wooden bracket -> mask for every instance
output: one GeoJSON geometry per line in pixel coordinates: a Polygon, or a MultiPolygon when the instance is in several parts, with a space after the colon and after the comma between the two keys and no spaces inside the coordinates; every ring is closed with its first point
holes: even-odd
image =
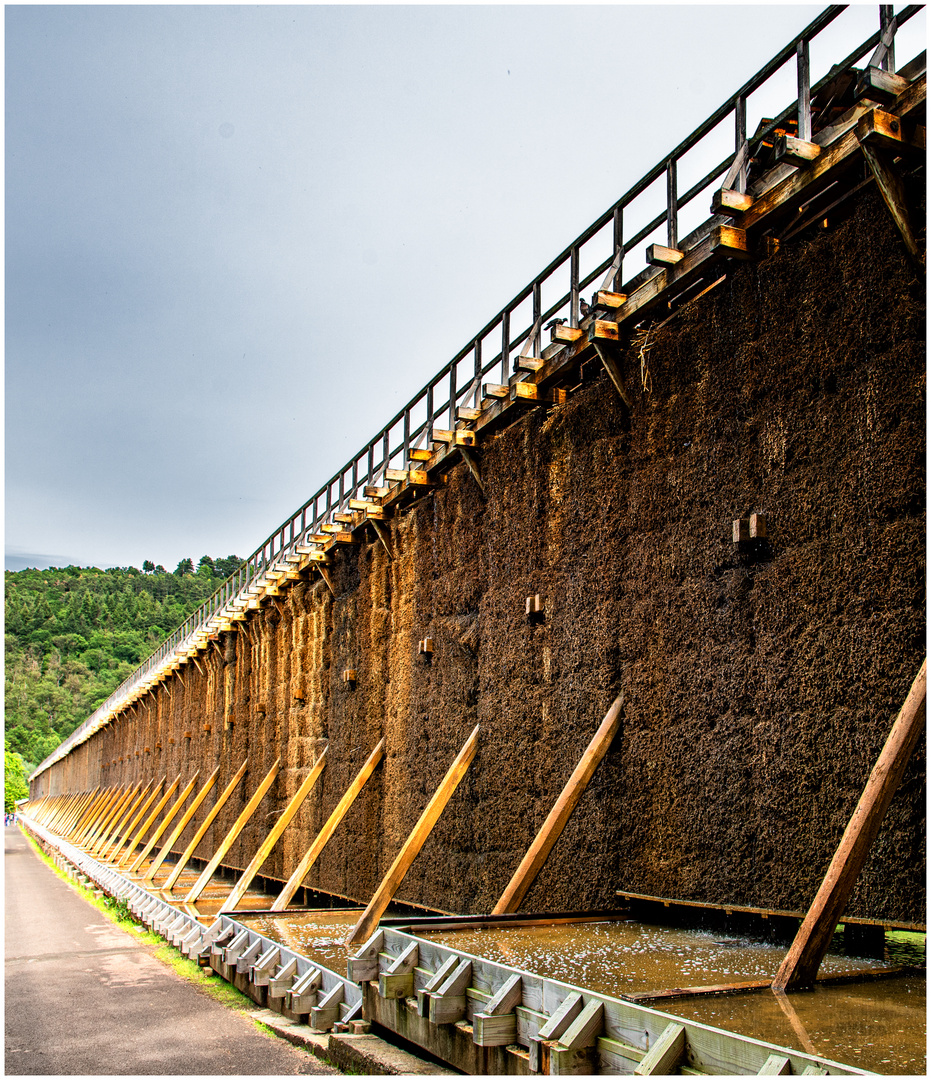
{"type": "Polygon", "coordinates": [[[917,155],[924,154],[926,147],[926,127],[910,119],[901,119],[894,114],[876,108],[860,117],[857,123],[856,134],[858,142],[862,145],[868,143],[901,155],[917,155]]]}
{"type": "Polygon", "coordinates": [[[522,1003],[522,977],[517,973],[508,978],[502,986],[484,1006],[480,1012],[475,1012],[473,1016],[473,1040],[476,1045],[485,1046],[508,1045],[517,1042],[517,1024],[516,1007],[522,1003]]]}
{"type": "Polygon", "coordinates": [[[749,520],[746,518],[735,519],[732,523],[732,539],[735,544],[747,542],[750,538],[749,527],[749,520]]]}
{"type": "Polygon", "coordinates": [[[318,996],[317,1004],[310,1011],[310,1026],[318,1030],[328,1030],[339,1020],[340,1014],[339,1006],[344,1002],[345,987],[342,980],[322,997],[318,996]]]}
{"type": "Polygon", "coordinates": [[[459,451],[460,455],[465,463],[468,467],[476,483],[484,495],[485,491],[481,476],[479,463],[473,452],[464,446],[460,446],[459,451]]]}
{"type": "Polygon", "coordinates": [[[710,212],[714,215],[719,215],[731,217],[736,217],[750,209],[753,203],[753,198],[749,195],[730,189],[722,189],[714,192],[710,212]]]}
{"type": "Polygon", "coordinates": [[[821,145],[784,134],[776,137],[774,149],[774,162],[783,163],[799,166],[809,165],[821,155],[821,145]]]}
{"type": "Polygon", "coordinates": [[[431,1024],[440,1025],[456,1023],[464,1018],[466,1013],[466,990],[472,980],[472,960],[462,959],[437,991],[430,993],[428,1007],[428,1019],[431,1024]]]}
{"type": "Polygon", "coordinates": [[[752,257],[749,249],[746,231],[731,226],[719,225],[712,230],[710,241],[710,254],[730,257],[743,261],[747,261],[752,257]]]}
{"type": "MultiPolygon", "coordinates": [[[[909,255],[916,264],[921,266],[922,259],[911,224],[904,186],[900,173],[894,161],[894,152],[881,147],[870,140],[867,132],[865,140],[860,142],[860,147],[867,161],[885,203],[902,237],[909,255]]],[[[857,134],[859,140],[859,128],[857,134]]]]}
{"type": "Polygon", "coordinates": [[[630,398],[627,393],[620,367],[615,358],[596,340],[593,343],[604,368],[608,374],[618,393],[629,412],[633,412],[633,406],[630,398]]]}
{"type": "Polygon", "coordinates": [[[568,344],[573,344],[581,339],[586,332],[580,328],[572,327],[562,324],[556,324],[551,331],[551,343],[568,344]]]}
{"type": "Polygon", "coordinates": [[[369,519],[378,538],[387,554],[389,561],[394,559],[389,543],[390,534],[389,534],[386,526],[380,521],[373,517],[369,519]]]}
{"type": "Polygon", "coordinates": [[[393,962],[386,972],[378,973],[379,996],[391,999],[414,997],[414,968],[418,965],[419,953],[419,946],[415,941],[405,949],[393,962]]]}
{"type": "Polygon", "coordinates": [[[425,986],[416,990],[417,1006],[418,1015],[424,1018],[428,1017],[429,1007],[429,998],[432,993],[438,990],[455,969],[459,961],[458,955],[452,954],[444,961],[427,982],[425,986]]]}
{"type": "Polygon", "coordinates": [[[686,1031],[682,1024],[671,1023],[666,1026],[634,1070],[634,1075],[657,1075],[668,1076],[677,1071],[676,1067],[685,1055],[686,1049],[686,1031]]]}
{"type": "Polygon", "coordinates": [[[650,244],[646,250],[646,261],[649,265],[661,267],[674,266],[683,260],[686,254],[681,250],[657,244],[650,244]]]}
{"type": "Polygon", "coordinates": [[[616,312],[627,300],[627,294],[615,292],[602,289],[596,292],[593,298],[592,308],[597,313],[605,313],[616,312]]]}
{"type": "Polygon", "coordinates": [[[908,80],[891,72],[886,71],[877,66],[870,65],[858,76],[855,92],[855,100],[860,100],[866,98],[882,104],[892,104],[897,97],[909,88],[910,84],[908,80]]]}
{"type": "Polygon", "coordinates": [[[765,539],[768,535],[768,524],[767,515],[763,513],[751,513],[749,520],[749,535],[751,539],[765,539]]]}

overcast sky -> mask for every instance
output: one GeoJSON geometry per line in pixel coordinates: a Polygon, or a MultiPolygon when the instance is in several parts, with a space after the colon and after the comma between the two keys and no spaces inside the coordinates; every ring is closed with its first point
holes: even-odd
{"type": "MultiPolygon", "coordinates": [[[[821,6],[9,6],[5,8],[6,90],[6,565],[137,565],[147,558],[172,569],[183,556],[248,554],[355,452],[537,272],[811,20],[821,6]]],[[[861,39],[877,24],[876,4],[857,11],[861,39]]]]}

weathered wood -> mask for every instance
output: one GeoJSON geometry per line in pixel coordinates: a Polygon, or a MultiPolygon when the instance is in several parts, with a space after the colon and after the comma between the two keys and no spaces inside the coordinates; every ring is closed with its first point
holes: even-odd
{"type": "Polygon", "coordinates": [[[926,691],[926,664],[925,660],[896,719],[811,907],[773,982],[773,991],[780,992],[812,985],[831,938],[906,768],[908,761],[924,727],[926,691]]]}
{"type": "Polygon", "coordinates": [[[213,856],[198,880],[185,896],[185,902],[193,904],[204,890],[223,858],[255,811],[276,778],[280,768],[280,758],[278,758],[230,830],[218,846],[213,856]]]}
{"type": "Polygon", "coordinates": [[[715,226],[711,233],[709,249],[711,256],[725,256],[745,261],[751,258],[751,253],[749,249],[747,235],[744,230],[725,225],[715,226]]]}
{"type": "Polygon", "coordinates": [[[459,962],[459,955],[453,954],[446,958],[423,987],[415,990],[418,1006],[418,1014],[426,1019],[429,1013],[429,998],[431,994],[439,989],[456,968],[459,962]]]}
{"type": "Polygon", "coordinates": [[[387,971],[378,973],[379,993],[382,997],[391,998],[414,997],[414,969],[418,963],[419,947],[418,943],[412,943],[404,951],[390,966],[387,971]]]}
{"type": "Polygon", "coordinates": [[[743,213],[753,205],[753,196],[731,189],[722,189],[714,192],[710,212],[714,215],[718,215],[734,217],[743,213]]]}
{"type": "Polygon", "coordinates": [[[861,148],[885,203],[902,237],[909,255],[916,263],[921,264],[921,257],[916,239],[912,229],[904,185],[898,170],[894,162],[892,153],[868,142],[861,142],[861,148]]]}
{"type": "Polygon", "coordinates": [[[244,776],[248,766],[247,757],[207,815],[164,884],[163,888],[167,891],[171,891],[179,877],[209,828],[229,798],[244,776]]]}
{"type": "Polygon", "coordinates": [[[393,554],[389,543],[390,535],[385,525],[372,517],[372,525],[378,538],[387,554],[389,561],[393,560],[393,554]]]}
{"type": "Polygon", "coordinates": [[[783,1055],[772,1054],[766,1060],[757,1075],[786,1075],[791,1074],[792,1070],[789,1058],[783,1055]]]}
{"type": "Polygon", "coordinates": [[[682,261],[686,253],[679,249],[653,243],[646,248],[646,261],[649,265],[662,267],[675,265],[682,261]]]}
{"type": "Polygon", "coordinates": [[[480,1010],[473,1015],[473,1041],[478,1045],[488,1046],[499,1045],[507,1045],[514,1042],[516,1038],[517,1024],[516,1009],[522,1000],[522,976],[514,973],[480,1010]]]}
{"type": "Polygon", "coordinates": [[[245,895],[254,878],[261,868],[277,842],[300,808],[319,778],[326,764],[325,760],[328,749],[327,745],[273,826],[224,902],[221,911],[226,912],[234,911],[245,895]]]}
{"type": "Polygon", "coordinates": [[[585,1048],[594,1044],[597,1036],[601,1031],[604,1025],[604,1003],[593,999],[586,1004],[564,1032],[558,1039],[560,1046],[570,1050],[576,1050],[585,1048]]]}
{"type": "Polygon", "coordinates": [[[381,760],[384,754],[385,740],[381,739],[340,799],[337,805],[317,835],[306,853],[289,878],[271,907],[272,912],[285,910],[307,874],[381,760]]]}
{"type": "Polygon", "coordinates": [[[112,843],[114,838],[124,826],[139,805],[143,800],[148,789],[148,784],[143,788],[141,783],[130,791],[128,798],[117,812],[111,816],[110,821],[96,842],[89,849],[92,854],[98,855],[109,847],[112,843]]]}
{"type": "Polygon", "coordinates": [[[856,126],[857,139],[861,146],[865,143],[875,145],[882,149],[909,156],[923,154],[926,149],[926,127],[913,121],[900,120],[895,114],[876,108],[860,117],[856,126]]]}
{"type": "Polygon", "coordinates": [[[551,330],[551,341],[555,343],[560,343],[571,344],[577,342],[585,337],[585,331],[580,328],[557,323],[551,330]]]}
{"type": "Polygon", "coordinates": [[[646,1053],[639,1064],[634,1070],[634,1075],[668,1075],[672,1074],[684,1055],[686,1048],[686,1032],[684,1026],[672,1023],[667,1026],[646,1053]]]}
{"type": "Polygon", "coordinates": [[[594,343],[596,351],[602,364],[628,411],[633,411],[633,404],[627,392],[620,366],[616,358],[596,341],[594,343]]]}
{"type": "Polygon", "coordinates": [[[623,293],[615,292],[602,289],[596,292],[593,301],[593,307],[596,312],[606,312],[615,311],[621,307],[627,300],[627,295],[623,293]]]}
{"type": "Polygon", "coordinates": [[[461,959],[453,971],[438,989],[429,994],[428,1018],[431,1023],[438,1025],[454,1023],[464,1018],[466,1010],[466,990],[470,983],[472,975],[472,962],[468,959],[461,959]]]}
{"type": "Polygon", "coordinates": [[[566,996],[557,1010],[538,1032],[538,1037],[543,1040],[549,1040],[558,1039],[569,1027],[581,1012],[584,1006],[584,1001],[580,993],[572,992],[566,996]]]}
{"type": "Polygon", "coordinates": [[[371,936],[379,919],[390,902],[411,864],[418,854],[474,757],[477,747],[479,726],[476,726],[447,772],[386,875],[356,926],[346,939],[347,945],[364,941],[371,936]]]}
{"type": "Polygon", "coordinates": [[[106,856],[107,860],[115,863],[120,853],[128,842],[138,824],[142,820],[152,804],[158,796],[168,776],[163,776],[150,791],[125,830],[110,849],[106,856]]]}
{"type": "Polygon", "coordinates": [[[310,1026],[318,1030],[329,1030],[340,1018],[340,1004],[344,1002],[345,986],[341,981],[325,994],[319,997],[317,1003],[310,1011],[310,1026]]]}
{"type": "Polygon", "coordinates": [[[297,974],[297,958],[291,958],[283,964],[276,974],[269,979],[268,988],[268,996],[273,999],[284,998],[290,989],[297,974]]]}
{"type": "Polygon", "coordinates": [[[566,784],[557,801],[492,912],[498,914],[516,911],[546,860],[588,784],[598,765],[607,751],[619,727],[624,697],[622,692],[615,700],[566,784]]]}
{"type": "Polygon", "coordinates": [[[180,773],[173,783],[163,795],[137,832],[130,841],[125,852],[117,865],[121,867],[133,858],[136,846],[152,825],[157,819],[164,807],[175,793],[180,784],[180,773]]]}
{"type": "Polygon", "coordinates": [[[181,807],[193,791],[199,777],[199,769],[182,791],[178,798],[155,828],[140,853],[130,867],[128,872],[133,873],[137,872],[158,841],[171,824],[181,807]]]}
{"type": "Polygon", "coordinates": [[[855,98],[859,100],[865,98],[875,101],[881,104],[889,104],[907,90],[910,84],[907,80],[896,74],[883,70],[879,67],[871,65],[859,74],[855,90],[855,98]]]}
{"type": "Polygon", "coordinates": [[[802,166],[810,165],[822,152],[821,146],[816,143],[788,135],[779,135],[776,140],[774,150],[774,160],[778,163],[787,163],[802,166]]]}
{"type": "Polygon", "coordinates": [[[484,485],[482,481],[480,467],[477,459],[473,453],[463,445],[459,447],[460,456],[467,466],[480,490],[485,493],[484,485]]]}

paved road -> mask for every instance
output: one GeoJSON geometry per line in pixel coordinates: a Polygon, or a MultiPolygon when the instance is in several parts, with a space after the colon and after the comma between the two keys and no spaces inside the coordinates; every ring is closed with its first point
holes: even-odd
{"type": "Polygon", "coordinates": [[[5,827],[5,1071],[7,1075],[143,1075],[248,1075],[339,1074],[309,1054],[261,1033],[247,1017],[213,1000],[157,960],[132,934],[109,922],[41,861],[16,827],[5,827]]]}

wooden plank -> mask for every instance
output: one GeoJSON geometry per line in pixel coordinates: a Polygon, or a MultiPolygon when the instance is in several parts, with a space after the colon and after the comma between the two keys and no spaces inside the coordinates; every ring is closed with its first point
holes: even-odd
{"type": "Polygon", "coordinates": [[[457,1022],[464,1018],[466,1010],[466,990],[470,983],[472,975],[472,960],[462,958],[439,989],[429,994],[428,1015],[429,1022],[438,1026],[457,1022]]]}
{"type": "Polygon", "coordinates": [[[748,245],[747,235],[745,231],[731,226],[719,225],[714,228],[711,233],[709,249],[711,256],[725,256],[745,261],[752,257],[748,245]]]}
{"type": "Polygon", "coordinates": [[[773,989],[776,993],[812,985],[831,938],[906,768],[908,761],[924,727],[926,691],[926,664],[925,660],[896,719],[811,907],[773,982],[773,989]]]}
{"type": "Polygon", "coordinates": [[[171,890],[209,828],[235,789],[244,777],[248,764],[248,758],[246,758],[210,811],[190,842],[173,870],[165,882],[163,887],[167,892],[171,890]]]}
{"type": "Polygon", "coordinates": [[[714,215],[735,217],[743,213],[753,205],[753,198],[748,194],[730,189],[722,189],[714,192],[710,212],[714,215]]]}
{"type": "Polygon", "coordinates": [[[157,842],[168,828],[182,806],[193,790],[199,778],[199,769],[185,787],[178,798],[159,823],[154,829],[151,836],[134,862],[130,865],[129,872],[133,873],[137,872],[157,842]]]}
{"type": "Polygon", "coordinates": [[[385,746],[385,740],[381,739],[345,792],[275,900],[270,910],[275,911],[285,910],[311,868],[383,757],[385,746]]]}
{"type": "Polygon", "coordinates": [[[477,725],[456,757],[386,875],[356,926],[345,939],[348,946],[368,939],[401,883],[411,864],[415,859],[468,768],[476,753],[479,729],[477,725]]]}
{"type": "Polygon", "coordinates": [[[686,1046],[686,1031],[684,1025],[672,1023],[667,1025],[634,1070],[634,1075],[671,1075],[685,1054],[686,1046]]]}
{"type": "Polygon", "coordinates": [[[650,244],[646,250],[646,261],[649,265],[662,267],[673,266],[681,262],[685,257],[685,252],[676,248],[673,248],[658,244],[650,244]]]}
{"type": "Polygon", "coordinates": [[[460,959],[457,954],[452,954],[446,958],[433,974],[424,987],[416,990],[416,994],[418,1005],[418,1016],[427,1017],[429,1012],[429,998],[431,994],[439,989],[457,967],[460,959]]]}
{"type": "Polygon", "coordinates": [[[459,447],[460,456],[467,466],[480,490],[484,495],[485,490],[481,475],[480,466],[478,460],[472,452],[464,446],[459,447]]]}
{"type": "Polygon", "coordinates": [[[143,788],[141,783],[129,791],[129,795],[117,812],[112,815],[109,822],[96,841],[90,848],[90,853],[96,856],[110,845],[114,837],[126,823],[143,799],[148,789],[148,785],[143,788]]]}
{"type": "Polygon", "coordinates": [[[856,99],[868,98],[881,104],[890,104],[911,86],[907,80],[898,75],[870,64],[864,71],[859,73],[855,90],[856,99]]]}
{"type": "Polygon", "coordinates": [[[204,890],[223,858],[255,811],[276,778],[280,768],[280,758],[278,758],[230,830],[218,846],[213,856],[198,880],[185,897],[185,902],[193,904],[204,890]]]}
{"type": "Polygon", "coordinates": [[[615,311],[623,306],[627,299],[627,295],[623,293],[615,292],[602,289],[595,293],[593,306],[596,312],[606,312],[615,311]]]}
{"type": "Polygon", "coordinates": [[[580,328],[557,324],[551,329],[551,341],[555,343],[573,344],[579,341],[585,337],[585,331],[580,328]]]}
{"type": "Polygon", "coordinates": [[[254,878],[270,854],[277,842],[300,808],[319,778],[326,764],[325,759],[329,746],[327,745],[298,789],[292,797],[244,871],[222,906],[221,913],[234,911],[245,895],[254,878]]]}
{"type": "Polygon", "coordinates": [[[633,411],[633,405],[627,392],[620,366],[616,358],[596,341],[594,345],[602,364],[628,411],[633,411]]]}
{"type": "Polygon", "coordinates": [[[555,1013],[549,1019],[543,1027],[539,1029],[538,1035],[541,1040],[548,1040],[559,1039],[581,1012],[584,1006],[584,1001],[580,993],[572,992],[566,996],[555,1013]]]}
{"type": "Polygon", "coordinates": [[[473,1015],[473,1041],[478,1045],[485,1046],[508,1045],[516,1041],[517,1029],[516,1009],[522,1003],[522,976],[514,973],[507,980],[481,1009],[473,1015]]]}
{"type": "Polygon", "coordinates": [[[923,154],[926,149],[926,126],[898,119],[895,114],[876,108],[862,116],[857,122],[856,131],[858,142],[862,145],[867,143],[898,154],[911,156],[923,154]]]}
{"type": "Polygon", "coordinates": [[[781,135],[776,138],[774,150],[774,160],[778,163],[788,163],[805,167],[815,161],[822,151],[821,146],[816,143],[788,135],[781,135]]]}
{"type": "Polygon", "coordinates": [[[325,994],[318,998],[317,1004],[311,1008],[309,1021],[310,1026],[318,1030],[329,1030],[340,1018],[340,1004],[344,1002],[345,985],[341,981],[325,994]]]}
{"type": "Polygon", "coordinates": [[[176,779],[163,795],[138,831],[130,841],[125,852],[117,865],[123,867],[128,860],[132,860],[136,846],[158,817],[165,806],[175,793],[180,784],[180,773],[176,779]]]}
{"type": "Polygon", "coordinates": [[[577,1050],[586,1048],[594,1044],[598,1035],[602,1031],[604,1024],[604,1005],[602,1001],[594,999],[587,1003],[558,1040],[560,1046],[570,1050],[577,1050]]]}
{"type": "Polygon", "coordinates": [[[619,728],[624,697],[622,692],[615,700],[573,772],[554,806],[491,914],[502,914],[516,911],[546,860],[619,728]]]}
{"type": "Polygon", "coordinates": [[[419,946],[418,942],[413,942],[396,958],[387,971],[379,973],[379,993],[381,997],[391,998],[414,997],[414,970],[417,965],[419,957],[419,946]]]}
{"type": "Polygon", "coordinates": [[[137,826],[143,818],[157,797],[167,779],[167,774],[163,776],[150,791],[142,804],[138,809],[127,827],[107,854],[108,861],[115,862],[119,854],[125,847],[137,826]]]}
{"type": "Polygon", "coordinates": [[[868,142],[861,142],[861,148],[885,203],[913,261],[920,265],[921,258],[916,239],[912,229],[906,195],[903,182],[893,159],[893,153],[868,142]]]}
{"type": "Polygon", "coordinates": [[[791,1064],[789,1058],[783,1055],[771,1054],[760,1069],[757,1075],[787,1075],[792,1073],[791,1064]]]}

